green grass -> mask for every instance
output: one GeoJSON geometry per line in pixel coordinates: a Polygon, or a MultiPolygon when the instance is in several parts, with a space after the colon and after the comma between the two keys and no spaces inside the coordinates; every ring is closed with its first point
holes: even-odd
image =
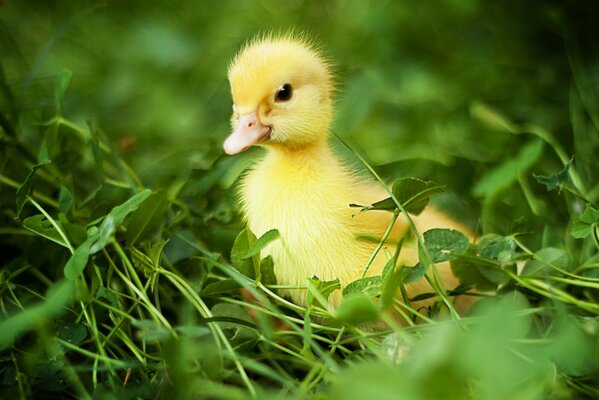
{"type": "Polygon", "coordinates": [[[241,398],[570,399],[599,397],[599,176],[599,93],[597,89],[599,62],[593,8],[575,3],[506,2],[496,5],[441,0],[419,6],[407,2],[371,3],[212,3],[179,5],[139,2],[73,5],[68,2],[7,2],[0,4],[0,388],[1,398],[177,398],[241,398]],[[312,31],[336,62],[341,87],[332,143],[347,160],[388,188],[390,198],[375,206],[393,213],[417,212],[428,200],[470,225],[479,239],[469,245],[461,233],[441,230],[414,232],[422,247],[420,264],[398,270],[385,246],[376,247],[392,260],[382,276],[362,279],[346,288],[347,299],[336,311],[327,306],[326,297],[339,283],[307,279],[308,307],[300,307],[279,296],[272,261],[259,255],[264,245],[279,238],[275,230],[258,239],[241,224],[234,195],[237,179],[258,153],[253,151],[234,158],[222,156],[220,145],[227,132],[230,102],[224,74],[227,62],[245,38],[258,31],[291,25],[312,31]],[[428,279],[434,288],[434,306],[414,310],[403,286],[419,279],[428,279]],[[440,288],[433,264],[449,259],[462,284],[457,288],[440,288]],[[451,299],[475,287],[481,298],[467,317],[455,314],[451,299]]]}

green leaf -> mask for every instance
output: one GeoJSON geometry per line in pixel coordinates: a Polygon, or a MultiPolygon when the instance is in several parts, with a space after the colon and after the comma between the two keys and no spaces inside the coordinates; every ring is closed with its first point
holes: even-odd
{"type": "Polygon", "coordinates": [[[470,112],[471,116],[486,125],[490,130],[501,131],[512,133],[518,132],[514,125],[509,119],[487,105],[481,102],[475,101],[470,106],[470,112]]]}
{"type": "Polygon", "coordinates": [[[62,246],[68,248],[68,246],[55,228],[50,221],[48,221],[44,215],[40,214],[26,218],[23,222],[23,227],[37,234],[62,246]]]}
{"type": "Polygon", "coordinates": [[[50,163],[50,160],[44,160],[38,164],[34,165],[25,180],[22,184],[17,191],[16,199],[17,213],[17,218],[21,212],[27,198],[32,190],[32,186],[34,177],[38,169],[45,165],[50,163]]]}
{"type": "MultiPolygon", "coordinates": [[[[51,393],[59,392],[67,388],[67,384],[63,370],[65,366],[63,361],[61,361],[54,359],[48,359],[38,364],[35,370],[34,377],[35,382],[45,391],[51,393]]],[[[60,352],[59,354],[64,354],[64,352],[60,352]]],[[[52,354],[52,350],[48,353],[52,354]]],[[[56,353],[52,355],[55,356],[56,353]]]]}
{"type": "Polygon", "coordinates": [[[87,238],[87,232],[83,226],[71,223],[64,217],[64,214],[60,214],[59,217],[60,221],[60,225],[63,230],[66,234],[70,241],[72,245],[77,246],[84,242],[87,238]]]}
{"type": "Polygon", "coordinates": [[[75,250],[66,264],[64,270],[64,274],[67,279],[71,280],[75,280],[83,271],[87,265],[91,252],[91,248],[94,242],[98,241],[98,235],[92,235],[79,246],[75,250]]]}
{"type": "Polygon", "coordinates": [[[555,363],[557,367],[569,374],[576,376],[582,376],[588,370],[590,364],[597,368],[596,356],[598,348],[597,336],[596,332],[590,333],[585,327],[585,323],[578,320],[575,316],[567,314],[564,312],[556,318],[551,328],[553,340],[549,343],[548,350],[551,354],[551,358],[555,363]]]}
{"type": "Polygon", "coordinates": [[[488,234],[483,236],[477,244],[477,250],[480,255],[485,258],[499,261],[503,265],[507,265],[515,262],[515,258],[517,257],[516,248],[516,243],[511,236],[506,237],[495,234],[488,234]]]}
{"type": "Polygon", "coordinates": [[[593,228],[599,225],[599,211],[589,204],[587,204],[584,212],[580,216],[576,218],[570,229],[570,233],[574,238],[581,239],[588,237],[592,232],[593,228]]]}
{"type": "Polygon", "coordinates": [[[234,242],[231,252],[231,261],[234,267],[242,274],[254,280],[256,276],[253,258],[247,258],[245,257],[251,247],[256,240],[256,238],[249,228],[246,228],[239,233],[234,242]]]}
{"type": "Polygon", "coordinates": [[[48,291],[47,295],[44,300],[39,303],[5,319],[0,322],[0,349],[4,349],[11,345],[17,337],[24,333],[41,325],[50,319],[58,316],[68,310],[64,307],[71,301],[75,288],[74,283],[64,280],[54,284],[48,291]]]}
{"type": "Polygon", "coordinates": [[[270,255],[261,260],[260,265],[261,278],[261,282],[266,285],[272,285],[276,284],[276,277],[274,271],[274,263],[272,258],[270,255]]]}
{"type": "Polygon", "coordinates": [[[383,282],[383,287],[381,295],[381,304],[383,307],[387,307],[391,305],[398,289],[404,274],[402,271],[406,268],[405,267],[397,269],[394,268],[391,272],[386,275],[384,273],[383,282]]]}
{"type": "Polygon", "coordinates": [[[280,234],[276,229],[272,229],[263,234],[259,239],[252,244],[250,248],[247,252],[244,258],[249,258],[259,254],[262,249],[271,242],[278,238],[279,238],[280,234]]]}
{"type": "Polygon", "coordinates": [[[139,241],[141,241],[159,231],[164,215],[168,208],[168,202],[166,196],[166,192],[159,192],[152,194],[143,201],[139,206],[128,218],[125,225],[126,228],[125,239],[129,245],[133,245],[139,241]]]}
{"type": "Polygon", "coordinates": [[[497,266],[489,265],[489,261],[472,256],[468,257],[458,258],[450,261],[451,270],[455,276],[459,279],[462,286],[475,288],[481,291],[492,291],[496,290],[499,284],[507,282],[509,278],[506,273],[497,266]]]}
{"type": "Polygon", "coordinates": [[[382,289],[383,283],[381,276],[372,276],[359,279],[348,284],[343,290],[343,297],[359,294],[363,294],[374,297],[380,295],[382,289]]]}
{"type": "Polygon", "coordinates": [[[148,247],[147,253],[151,260],[153,265],[158,266],[160,265],[160,261],[165,247],[168,243],[170,241],[166,240],[164,240],[153,244],[148,247]]]}
{"type": "MultiPolygon", "coordinates": [[[[212,315],[215,317],[225,317],[232,320],[239,320],[250,324],[255,325],[252,319],[244,308],[238,305],[223,303],[217,303],[211,310],[212,315]]],[[[217,322],[221,328],[228,333],[229,339],[234,342],[244,341],[258,337],[257,336],[256,332],[248,328],[244,323],[226,322],[217,322]]]]}
{"type": "MultiPolygon", "coordinates": [[[[321,281],[318,277],[314,276],[311,278],[309,278],[309,281],[323,297],[327,302],[330,295],[336,290],[341,288],[339,278],[331,281],[321,281]]],[[[307,292],[307,303],[312,304],[314,297],[313,293],[309,289],[307,292]]]]}
{"type": "Polygon", "coordinates": [[[421,213],[429,202],[431,196],[445,192],[445,187],[434,182],[430,181],[425,181],[415,178],[405,178],[394,181],[392,190],[394,195],[407,212],[417,215],[421,213]]]}
{"type": "Polygon", "coordinates": [[[104,287],[99,287],[96,293],[96,298],[99,299],[105,299],[108,304],[117,309],[119,308],[119,305],[117,297],[113,291],[104,287]]]}
{"type": "Polygon", "coordinates": [[[86,328],[84,324],[73,322],[66,322],[59,325],[57,329],[57,337],[63,340],[72,344],[76,345],[80,343],[86,338],[88,333],[86,328]]]}
{"type": "Polygon", "coordinates": [[[524,276],[536,275],[540,273],[546,273],[553,274],[557,272],[546,264],[551,264],[563,270],[569,270],[570,258],[567,252],[561,249],[552,247],[547,247],[536,252],[536,255],[541,261],[534,259],[528,261],[520,274],[524,276]]]}
{"type": "Polygon", "coordinates": [[[50,159],[48,147],[46,143],[46,142],[45,138],[41,145],[38,154],[38,163],[41,163],[45,161],[50,159]]]}
{"type": "Polygon", "coordinates": [[[206,247],[200,238],[197,237],[195,233],[189,230],[175,227],[171,234],[168,243],[164,246],[163,253],[170,263],[174,264],[194,256],[199,253],[210,254],[210,252],[206,247]]]}
{"type": "MultiPolygon", "coordinates": [[[[406,211],[415,215],[420,214],[429,202],[431,196],[441,193],[445,191],[445,187],[434,182],[430,181],[425,181],[415,178],[403,178],[394,181],[392,187],[392,193],[406,211]]],[[[363,208],[366,210],[384,210],[393,211],[397,209],[396,205],[391,197],[390,197],[363,208]]]]}
{"type": "Polygon", "coordinates": [[[73,200],[72,194],[71,193],[67,187],[63,185],[61,185],[59,195],[59,211],[64,214],[68,214],[72,206],[73,200]]]}
{"type": "Polygon", "coordinates": [[[535,140],[530,142],[521,149],[515,157],[504,162],[487,172],[483,176],[474,187],[473,191],[476,196],[491,198],[495,196],[513,184],[521,176],[536,163],[542,154],[543,146],[543,142],[539,140],[535,140]]]}
{"type": "Polygon", "coordinates": [[[549,176],[538,175],[534,174],[533,175],[538,182],[546,186],[547,191],[557,190],[559,194],[563,188],[569,183],[571,182],[569,172],[569,170],[573,161],[572,157],[566,164],[562,170],[556,173],[549,176]]]}
{"type": "MultiPolygon", "coordinates": [[[[385,266],[381,275],[382,280],[386,280],[391,274],[395,272],[396,268],[396,261],[397,261],[395,257],[391,257],[387,262],[385,266]]],[[[403,244],[403,240],[400,244],[400,245],[403,244]]]]}
{"type": "Polygon", "coordinates": [[[152,190],[146,189],[136,194],[122,204],[113,208],[109,214],[105,217],[99,228],[97,241],[91,246],[91,254],[94,254],[104,248],[109,243],[112,238],[117,226],[123,223],[126,216],[137,209],[150,194],[152,190]]]}
{"type": "Polygon", "coordinates": [[[241,287],[239,283],[232,279],[225,279],[225,280],[214,282],[208,284],[203,288],[201,293],[202,297],[206,297],[210,296],[219,295],[223,293],[230,292],[237,290],[241,287]]]}
{"type": "MultiPolygon", "coordinates": [[[[427,231],[423,233],[424,244],[429,254],[432,258],[431,262],[435,263],[447,261],[463,253],[468,249],[469,243],[468,238],[461,232],[451,229],[440,229],[436,228],[427,231]]],[[[424,254],[419,248],[419,257],[423,265],[427,264],[424,259],[424,254]]]]}
{"type": "Polygon", "coordinates": [[[577,221],[572,224],[570,231],[571,236],[577,239],[583,239],[589,236],[592,232],[593,226],[579,221],[577,221]]]}
{"type": "Polygon", "coordinates": [[[55,90],[55,94],[56,108],[58,114],[61,114],[61,107],[66,91],[69,86],[72,76],[72,72],[68,69],[65,68],[61,73],[55,90]]]}
{"type": "Polygon", "coordinates": [[[578,221],[583,222],[589,224],[599,224],[599,211],[589,204],[587,204],[587,205],[584,212],[577,218],[578,221]]]}
{"type": "Polygon", "coordinates": [[[356,294],[358,295],[351,296],[344,299],[336,311],[336,317],[341,321],[352,324],[358,324],[372,321],[378,318],[380,313],[379,309],[372,299],[368,296],[363,294],[356,294]]]}
{"type": "Polygon", "coordinates": [[[421,263],[419,263],[412,267],[405,266],[399,269],[400,277],[399,275],[400,283],[404,284],[408,284],[413,283],[423,278],[425,274],[426,270],[425,265],[421,263]]]}

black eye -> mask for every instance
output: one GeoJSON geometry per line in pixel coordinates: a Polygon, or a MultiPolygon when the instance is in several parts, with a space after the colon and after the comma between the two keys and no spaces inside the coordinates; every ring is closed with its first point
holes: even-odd
{"type": "Polygon", "coordinates": [[[278,102],[284,102],[288,101],[292,98],[293,92],[292,86],[290,84],[286,83],[276,92],[275,97],[275,101],[278,102]]]}

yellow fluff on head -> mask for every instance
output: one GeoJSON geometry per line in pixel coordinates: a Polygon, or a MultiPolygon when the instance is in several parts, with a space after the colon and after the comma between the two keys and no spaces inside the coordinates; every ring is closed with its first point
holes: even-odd
{"type": "MultiPolygon", "coordinates": [[[[383,211],[357,212],[350,203],[369,204],[389,196],[378,184],[355,173],[332,152],[327,141],[333,112],[331,63],[324,58],[313,43],[300,34],[265,36],[252,40],[239,52],[230,66],[228,75],[234,104],[232,120],[233,132],[225,142],[224,149],[229,154],[235,154],[253,145],[266,147],[266,155],[243,177],[240,194],[243,213],[250,229],[258,236],[277,228],[281,237],[264,248],[264,255],[272,255],[278,284],[305,287],[308,278],[315,276],[323,280],[339,279],[343,287],[360,277],[377,244],[359,239],[364,236],[381,236],[391,220],[391,214],[383,211]]],[[[420,231],[436,227],[461,227],[442,214],[430,208],[414,219],[420,231]]],[[[401,250],[400,265],[414,265],[418,260],[416,246],[407,244],[401,250]]],[[[305,304],[305,289],[287,289],[282,292],[298,304],[305,304]]],[[[384,252],[380,252],[369,271],[369,275],[379,275],[387,260],[384,252]]],[[[441,275],[450,290],[458,284],[446,264],[441,266],[441,275]]],[[[422,280],[407,289],[411,295],[431,290],[429,284],[422,280]]],[[[406,223],[401,217],[394,230],[395,239],[406,230],[406,223]]],[[[341,301],[341,292],[337,291],[329,299],[336,306],[341,301]]]]}
{"type": "Polygon", "coordinates": [[[230,66],[228,74],[234,100],[236,113],[245,113],[255,108],[256,104],[261,104],[260,117],[276,126],[277,131],[271,140],[277,142],[285,142],[291,146],[300,146],[309,141],[326,139],[332,116],[332,106],[331,97],[333,86],[330,64],[320,53],[315,44],[304,35],[295,33],[282,36],[268,35],[251,40],[240,52],[230,66]],[[293,101],[294,112],[272,108],[272,95],[283,83],[292,83],[294,87],[302,92],[301,98],[306,101],[293,101]],[[300,114],[308,119],[295,118],[300,114]]]}

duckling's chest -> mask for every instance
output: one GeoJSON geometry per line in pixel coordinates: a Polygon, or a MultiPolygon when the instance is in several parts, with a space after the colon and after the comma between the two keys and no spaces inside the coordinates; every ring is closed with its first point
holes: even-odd
{"type": "Polygon", "coordinates": [[[242,197],[244,212],[251,229],[258,235],[272,229],[278,229],[282,235],[286,232],[287,240],[293,240],[293,234],[306,238],[334,234],[336,229],[348,229],[351,225],[351,209],[349,205],[351,196],[348,183],[342,172],[330,167],[319,167],[309,164],[294,164],[260,165],[246,176],[243,184],[242,197]]]}
{"type": "Polygon", "coordinates": [[[275,270],[279,284],[294,285],[305,285],[305,279],[314,276],[327,280],[339,278],[343,284],[353,280],[358,267],[362,266],[368,255],[368,248],[356,240],[356,228],[352,215],[356,211],[348,206],[353,202],[351,181],[341,168],[334,164],[314,166],[308,163],[295,165],[263,163],[259,165],[245,177],[242,188],[242,203],[248,226],[258,237],[270,229],[278,229],[281,238],[265,247],[263,255],[271,255],[275,263],[275,270]]]}

